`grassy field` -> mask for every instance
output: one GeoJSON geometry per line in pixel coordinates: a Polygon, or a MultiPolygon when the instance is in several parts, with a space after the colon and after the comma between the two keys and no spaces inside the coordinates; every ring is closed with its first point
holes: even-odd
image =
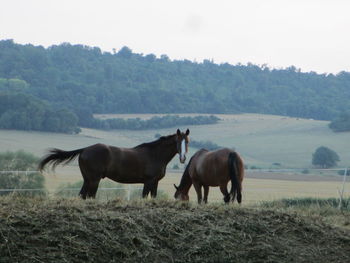
{"type": "MultiPolygon", "coordinates": [[[[334,133],[327,127],[330,122],[271,115],[250,114],[228,115],[216,114],[223,120],[216,124],[190,127],[191,131],[191,136],[196,140],[209,140],[226,147],[233,147],[240,152],[248,164],[266,168],[271,166],[275,163],[279,163],[284,167],[311,167],[312,153],[321,145],[326,146],[336,151],[339,155],[341,159],[340,166],[350,166],[350,152],[347,150],[350,146],[349,133],[334,133]]],[[[105,114],[96,116],[104,119],[113,117],[126,118],[134,118],[138,117],[144,119],[154,116],[156,114],[119,114],[107,115],[105,114]]],[[[173,129],[164,129],[160,131],[150,130],[143,133],[144,138],[137,136],[138,132],[130,133],[140,140],[146,140],[147,137],[151,138],[157,131],[163,135],[173,133],[173,129]]],[[[194,116],[199,114],[178,114],[181,116],[194,116]]]]}
{"type": "MultiPolygon", "coordinates": [[[[269,115],[243,114],[239,115],[218,115],[222,120],[217,125],[189,126],[192,138],[196,140],[210,140],[222,146],[233,147],[241,154],[248,165],[269,168],[275,163],[279,163],[283,167],[311,167],[312,154],[319,146],[324,145],[336,151],[341,159],[339,167],[350,166],[350,146],[349,133],[334,133],[326,126],[329,122],[269,115]]],[[[98,142],[125,147],[131,147],[141,143],[154,140],[154,135],[158,133],[165,135],[174,133],[177,128],[140,131],[117,130],[113,131],[102,131],[90,129],[82,129],[82,133],[75,135],[69,135],[39,132],[31,132],[0,130],[0,147],[1,151],[21,149],[32,152],[38,156],[42,156],[47,148],[54,147],[65,149],[74,149],[87,146],[98,142]]],[[[154,115],[149,114],[141,115],[129,115],[111,115],[115,117],[134,117],[149,118],[154,115]]],[[[101,118],[112,117],[103,114],[101,118]]],[[[184,129],[188,127],[178,127],[184,129]]]]}
{"type": "MultiPolygon", "coordinates": [[[[260,203],[262,201],[271,201],[283,198],[300,198],[304,197],[323,198],[339,198],[339,192],[342,188],[342,177],[333,175],[299,174],[287,173],[273,174],[262,172],[252,171],[248,171],[243,183],[243,206],[260,203]]],[[[74,183],[82,180],[78,167],[68,166],[69,167],[58,168],[55,173],[50,172],[45,174],[47,186],[51,193],[54,193],[57,186],[67,183],[74,183]]],[[[172,199],[175,191],[173,184],[178,185],[182,176],[181,172],[170,171],[159,183],[159,190],[170,199],[172,199]]],[[[223,197],[218,187],[211,187],[209,193],[209,203],[223,203],[223,197]]],[[[193,186],[190,190],[190,200],[196,203],[197,197],[193,186]]],[[[344,195],[350,197],[350,188],[348,183],[345,188],[344,195]]],[[[142,188],[143,185],[131,185],[132,189],[138,188],[142,188]]],[[[112,190],[106,190],[100,189],[99,192],[107,192],[112,190]]],[[[122,185],[127,189],[128,185],[122,185]]],[[[108,179],[102,180],[113,182],[108,179]]],[[[230,190],[231,184],[228,185],[230,190]]]]}
{"type": "MultiPolygon", "coordinates": [[[[312,155],[316,148],[323,145],[335,150],[341,158],[340,167],[350,166],[350,146],[349,133],[333,133],[327,126],[328,122],[304,119],[291,118],[279,116],[250,114],[243,114],[239,115],[218,115],[222,120],[216,125],[190,126],[191,138],[198,140],[210,140],[222,146],[233,147],[242,155],[247,165],[265,168],[310,168],[312,155]],[[279,166],[273,165],[278,162],[279,166]]],[[[70,150],[88,146],[97,143],[103,143],[111,145],[126,147],[132,147],[141,143],[154,140],[154,135],[158,133],[165,135],[174,133],[176,128],[169,129],[138,131],[102,131],[90,129],[82,129],[82,133],[75,135],[69,135],[53,133],[0,130],[0,151],[24,149],[40,157],[44,155],[47,149],[53,147],[70,150]]],[[[244,201],[250,203],[259,200],[271,200],[285,196],[294,197],[312,196],[317,197],[334,197],[338,195],[338,190],[341,186],[341,177],[336,176],[331,180],[326,180],[324,176],[308,180],[311,175],[299,175],[290,181],[289,173],[282,173],[277,176],[269,177],[263,173],[257,176],[248,174],[244,182],[244,201]]],[[[81,174],[75,162],[71,165],[57,168],[56,173],[46,173],[47,188],[54,189],[63,183],[71,183],[81,180],[81,174]]],[[[179,184],[181,174],[169,172],[160,183],[160,189],[173,196],[173,183],[179,184]]],[[[99,118],[117,117],[132,118],[136,117],[147,118],[154,116],[154,114],[135,115],[100,115],[99,118]]],[[[221,201],[222,197],[218,188],[212,188],[208,197],[210,201],[221,201]]],[[[167,167],[171,168],[174,164],[179,164],[180,170],[184,168],[179,163],[177,155],[167,167]]],[[[192,188],[191,193],[191,200],[196,199],[192,188]]],[[[190,149],[189,157],[196,150],[190,149]]],[[[347,187],[345,194],[349,194],[347,187]]],[[[178,127],[184,129],[188,127],[178,127]]]]}

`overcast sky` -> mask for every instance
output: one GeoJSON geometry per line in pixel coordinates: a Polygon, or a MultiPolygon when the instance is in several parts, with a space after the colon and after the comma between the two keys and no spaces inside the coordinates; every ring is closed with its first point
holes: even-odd
{"type": "Polygon", "coordinates": [[[204,59],[213,59],[215,63],[244,64],[248,62],[260,65],[265,64],[274,68],[283,68],[293,65],[304,71],[315,71],[319,73],[336,73],[343,70],[350,71],[350,1],[345,0],[205,0],[82,0],[0,0],[0,39],[13,39],[16,43],[48,46],[65,42],[99,47],[104,51],[118,50],[126,45],[136,53],[161,55],[166,54],[172,59],[188,59],[200,62],[204,59]]]}

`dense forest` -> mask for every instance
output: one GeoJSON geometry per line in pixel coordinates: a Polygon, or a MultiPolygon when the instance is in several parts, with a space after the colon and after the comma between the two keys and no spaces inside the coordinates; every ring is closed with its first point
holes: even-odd
{"type": "MultiPolygon", "coordinates": [[[[208,59],[200,63],[184,60],[171,60],[165,55],[158,57],[152,54],[134,54],[130,48],[124,47],[111,53],[102,51],[98,48],[66,43],[46,48],[39,46],[17,44],[10,40],[2,40],[0,44],[0,93],[6,97],[22,94],[36,102],[29,105],[45,105],[47,113],[59,111],[74,116],[67,117],[72,124],[75,115],[79,126],[89,126],[93,121],[92,113],[237,113],[244,112],[274,114],[325,120],[331,120],[350,107],[350,73],[344,72],[337,74],[317,74],[313,72],[304,73],[292,66],[285,69],[272,69],[268,67],[250,64],[246,65],[216,64],[208,59]]],[[[14,114],[14,106],[8,105],[13,113],[8,113],[2,106],[0,119],[6,119],[3,114],[14,114]]],[[[44,117],[41,125],[45,131],[44,117]]],[[[69,132],[77,129],[68,128],[69,132]]],[[[34,110],[30,116],[36,115],[34,110]]]]}
{"type": "Polygon", "coordinates": [[[129,119],[119,118],[107,119],[103,120],[99,119],[94,119],[88,127],[92,128],[108,130],[113,129],[137,130],[158,129],[183,126],[192,125],[198,125],[215,124],[221,119],[213,115],[207,116],[187,116],[181,117],[177,115],[166,115],[164,116],[155,116],[149,119],[145,120],[138,118],[127,118],[129,119]]]}

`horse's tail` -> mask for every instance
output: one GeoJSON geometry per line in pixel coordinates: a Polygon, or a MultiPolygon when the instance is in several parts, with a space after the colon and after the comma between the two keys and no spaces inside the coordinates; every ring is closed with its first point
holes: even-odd
{"type": "Polygon", "coordinates": [[[235,152],[230,152],[228,157],[229,173],[231,181],[231,189],[230,193],[232,197],[232,201],[234,201],[237,193],[237,199],[238,203],[241,203],[242,197],[241,190],[241,182],[240,182],[243,178],[244,169],[242,161],[239,155],[235,152]]]}
{"type": "Polygon", "coordinates": [[[75,150],[71,151],[65,151],[58,149],[54,148],[49,150],[49,154],[42,159],[38,165],[39,172],[40,171],[42,171],[47,164],[51,164],[52,165],[52,169],[54,170],[56,166],[62,163],[63,164],[67,164],[75,159],[85,148],[75,150]]]}

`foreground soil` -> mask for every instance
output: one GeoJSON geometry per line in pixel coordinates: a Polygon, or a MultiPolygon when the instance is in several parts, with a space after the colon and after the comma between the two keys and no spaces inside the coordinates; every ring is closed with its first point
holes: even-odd
{"type": "Polygon", "coordinates": [[[117,200],[107,202],[72,200],[53,200],[0,198],[0,262],[350,262],[350,231],[333,227],[313,218],[303,217],[296,214],[278,212],[271,209],[241,208],[236,205],[217,205],[199,206],[173,201],[151,200],[128,203],[117,200]]]}

